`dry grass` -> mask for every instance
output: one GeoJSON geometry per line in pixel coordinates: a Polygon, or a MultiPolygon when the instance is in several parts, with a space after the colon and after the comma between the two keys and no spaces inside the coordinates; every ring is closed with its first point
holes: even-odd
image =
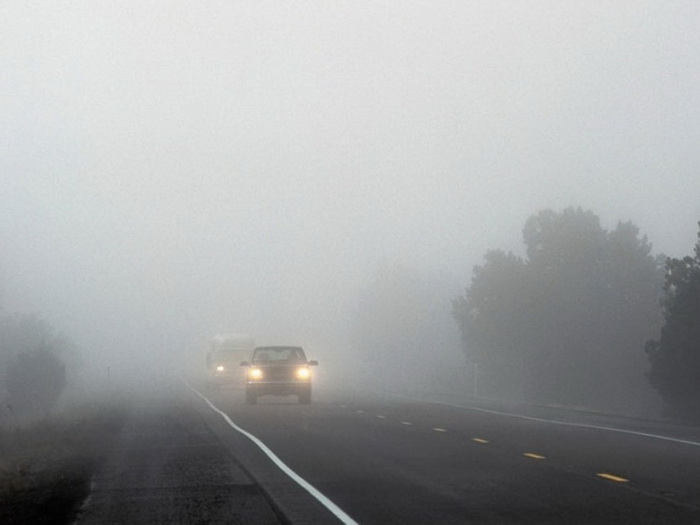
{"type": "Polygon", "coordinates": [[[91,478],[103,462],[124,420],[124,410],[113,407],[82,407],[61,415],[21,427],[0,429],[0,523],[9,524],[70,523],[89,492],[91,478]]]}

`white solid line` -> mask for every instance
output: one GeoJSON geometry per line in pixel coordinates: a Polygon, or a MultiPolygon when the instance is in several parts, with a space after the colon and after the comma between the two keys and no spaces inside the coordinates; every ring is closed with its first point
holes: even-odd
{"type": "Polygon", "coordinates": [[[235,430],[247,437],[254,443],[287,475],[316,499],[338,518],[342,523],[350,525],[357,525],[357,523],[327,497],[291,469],[259,439],[252,434],[246,431],[234,423],[229,416],[218,408],[206,397],[186,382],[187,387],[204,400],[211,409],[217,413],[235,430]]]}
{"type": "Polygon", "coordinates": [[[593,425],[581,423],[573,423],[509,413],[475,407],[442,402],[419,400],[410,397],[397,394],[390,394],[395,396],[417,402],[447,406],[497,415],[558,425],[591,429],[615,432],[634,435],[700,447],[700,442],[679,439],[661,435],[609,427],[593,425]]]}

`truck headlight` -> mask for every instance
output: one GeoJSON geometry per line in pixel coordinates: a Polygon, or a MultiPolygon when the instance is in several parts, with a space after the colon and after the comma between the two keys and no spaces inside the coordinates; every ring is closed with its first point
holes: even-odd
{"type": "Polygon", "coordinates": [[[216,368],[216,371],[221,372],[223,372],[225,369],[226,368],[222,365],[218,365],[216,368]]]}
{"type": "Polygon", "coordinates": [[[309,379],[311,376],[311,372],[309,368],[304,367],[302,368],[297,369],[296,374],[297,378],[300,379],[309,379]]]}
{"type": "Polygon", "coordinates": [[[259,380],[263,378],[263,373],[262,369],[258,368],[251,368],[249,371],[249,378],[253,380],[259,380]]]}

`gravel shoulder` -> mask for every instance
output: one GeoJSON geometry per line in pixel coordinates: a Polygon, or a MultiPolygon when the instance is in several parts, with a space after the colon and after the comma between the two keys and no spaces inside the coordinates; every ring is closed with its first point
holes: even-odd
{"type": "Polygon", "coordinates": [[[150,401],[131,411],[103,468],[93,480],[91,493],[79,513],[76,523],[82,525],[111,523],[152,524],[191,523],[276,524],[282,522],[256,483],[235,463],[234,459],[209,429],[202,418],[187,399],[150,401]]]}

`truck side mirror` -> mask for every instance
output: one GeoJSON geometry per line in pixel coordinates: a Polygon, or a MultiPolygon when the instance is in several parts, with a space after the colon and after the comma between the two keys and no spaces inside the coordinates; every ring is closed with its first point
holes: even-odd
{"type": "Polygon", "coordinates": [[[249,367],[250,365],[248,361],[242,361],[240,364],[240,366],[247,366],[249,367]]]}
{"type": "Polygon", "coordinates": [[[319,365],[318,361],[314,360],[312,360],[308,362],[308,365],[313,366],[317,366],[319,365]]]}

